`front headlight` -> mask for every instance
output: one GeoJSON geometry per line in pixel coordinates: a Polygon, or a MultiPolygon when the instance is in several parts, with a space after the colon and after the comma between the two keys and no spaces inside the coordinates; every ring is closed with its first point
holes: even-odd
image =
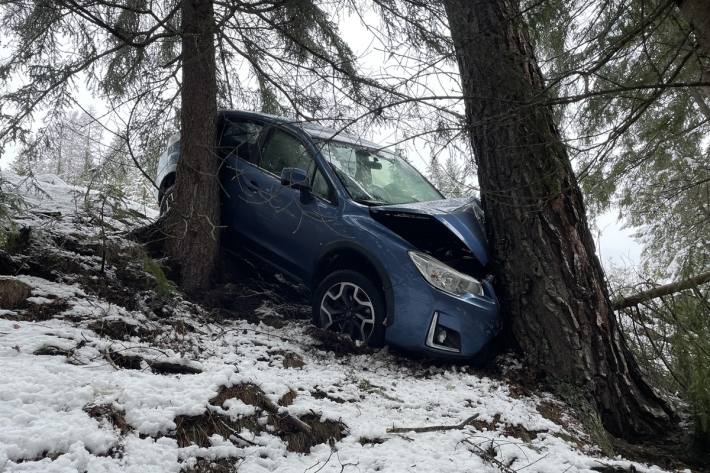
{"type": "Polygon", "coordinates": [[[458,297],[462,297],[468,295],[476,295],[480,296],[484,295],[483,287],[477,279],[457,271],[427,254],[410,250],[409,256],[424,278],[433,286],[443,291],[458,297]]]}

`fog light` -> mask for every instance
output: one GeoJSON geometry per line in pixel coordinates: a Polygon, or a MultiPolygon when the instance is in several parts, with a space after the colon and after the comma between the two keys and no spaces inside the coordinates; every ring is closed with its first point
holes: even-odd
{"type": "Polygon", "coordinates": [[[436,333],[435,338],[437,343],[441,345],[442,343],[443,345],[446,339],[446,329],[443,328],[439,326],[437,326],[435,330],[436,330],[436,333]]]}
{"type": "Polygon", "coordinates": [[[427,336],[426,345],[432,348],[446,351],[457,352],[461,352],[461,343],[460,334],[456,331],[438,324],[438,313],[434,313],[430,327],[427,336]]]}

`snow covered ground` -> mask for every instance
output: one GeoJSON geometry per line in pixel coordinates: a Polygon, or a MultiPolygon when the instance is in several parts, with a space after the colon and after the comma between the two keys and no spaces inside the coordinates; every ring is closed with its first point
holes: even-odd
{"type": "MultiPolygon", "coordinates": [[[[124,215],[155,217],[151,211],[133,206],[114,208],[96,195],[67,185],[51,175],[32,182],[4,173],[4,188],[21,192],[31,206],[15,219],[14,232],[30,226],[30,242],[8,264],[17,264],[16,279],[31,287],[31,297],[15,309],[0,309],[0,472],[323,472],[589,472],[606,465],[628,468],[630,461],[600,457],[558,402],[546,394],[528,395],[515,385],[462,366],[430,364],[405,358],[386,349],[370,353],[359,350],[339,350],[293,309],[267,297],[243,319],[187,302],[177,294],[156,294],[156,280],[143,270],[148,267],[137,245],[120,237],[127,224],[124,215]]],[[[632,464],[639,471],[663,471],[653,466],[632,464]]]]}

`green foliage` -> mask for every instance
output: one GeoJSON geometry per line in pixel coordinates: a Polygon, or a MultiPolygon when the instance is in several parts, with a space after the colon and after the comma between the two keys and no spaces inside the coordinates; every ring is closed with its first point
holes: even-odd
{"type": "Polygon", "coordinates": [[[17,245],[18,240],[19,242],[20,236],[19,231],[17,225],[13,222],[9,222],[8,224],[4,224],[0,223],[0,249],[8,252],[13,254],[13,250],[17,245]]]}
{"type": "Polygon", "coordinates": [[[156,283],[156,291],[160,296],[165,297],[172,295],[176,292],[176,285],[168,279],[161,265],[156,261],[147,255],[143,257],[143,269],[153,277],[156,283]]]}
{"type": "Polygon", "coordinates": [[[707,59],[699,55],[689,26],[674,2],[659,0],[561,1],[539,2],[529,0],[523,3],[534,40],[553,96],[572,97],[569,108],[560,108],[567,140],[574,154],[580,180],[590,211],[598,212],[617,207],[628,224],[641,228],[647,244],[644,256],[649,269],[665,268],[668,275],[683,276],[705,270],[710,266],[710,220],[706,217],[710,202],[710,169],[707,165],[710,155],[710,116],[703,112],[710,102],[699,87],[676,86],[701,81],[703,67],[707,67],[707,59]]]}
{"type": "MultiPolygon", "coordinates": [[[[690,406],[695,425],[697,440],[706,447],[710,447],[710,316],[710,287],[702,287],[647,302],[641,306],[624,310],[620,315],[620,319],[630,345],[641,367],[655,386],[668,392],[675,393],[690,406]]],[[[629,288],[621,292],[633,292],[629,288]]]]}
{"type": "Polygon", "coordinates": [[[672,357],[675,373],[683,387],[684,393],[692,408],[698,437],[710,448],[710,319],[710,299],[699,291],[695,294],[679,297],[668,310],[672,312],[675,331],[671,339],[672,357]]]}
{"type": "MultiPolygon", "coordinates": [[[[20,195],[10,190],[11,184],[0,174],[0,228],[4,228],[5,225],[9,226],[14,225],[11,219],[12,216],[21,210],[25,208],[25,203],[20,195]]],[[[0,235],[1,239],[6,240],[7,235],[0,235]]]]}
{"type": "Polygon", "coordinates": [[[457,160],[452,156],[447,156],[442,164],[438,158],[432,159],[427,173],[430,180],[439,191],[445,196],[449,198],[454,198],[474,195],[475,192],[474,187],[467,179],[472,173],[471,165],[469,160],[457,160]]]}

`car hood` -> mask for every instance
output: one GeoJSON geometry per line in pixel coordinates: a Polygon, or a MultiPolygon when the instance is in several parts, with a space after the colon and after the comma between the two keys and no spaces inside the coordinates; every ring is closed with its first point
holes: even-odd
{"type": "MultiPolygon", "coordinates": [[[[434,219],[442,225],[468,248],[471,253],[476,257],[482,266],[487,266],[489,261],[486,239],[483,224],[483,212],[477,199],[473,198],[457,198],[455,199],[445,199],[427,202],[418,202],[407,204],[381,205],[370,207],[370,211],[374,218],[381,221],[395,222],[399,219],[434,219]]],[[[387,227],[398,233],[402,233],[393,228],[392,222],[387,227]]],[[[410,239],[402,235],[406,239],[410,239]]]]}

